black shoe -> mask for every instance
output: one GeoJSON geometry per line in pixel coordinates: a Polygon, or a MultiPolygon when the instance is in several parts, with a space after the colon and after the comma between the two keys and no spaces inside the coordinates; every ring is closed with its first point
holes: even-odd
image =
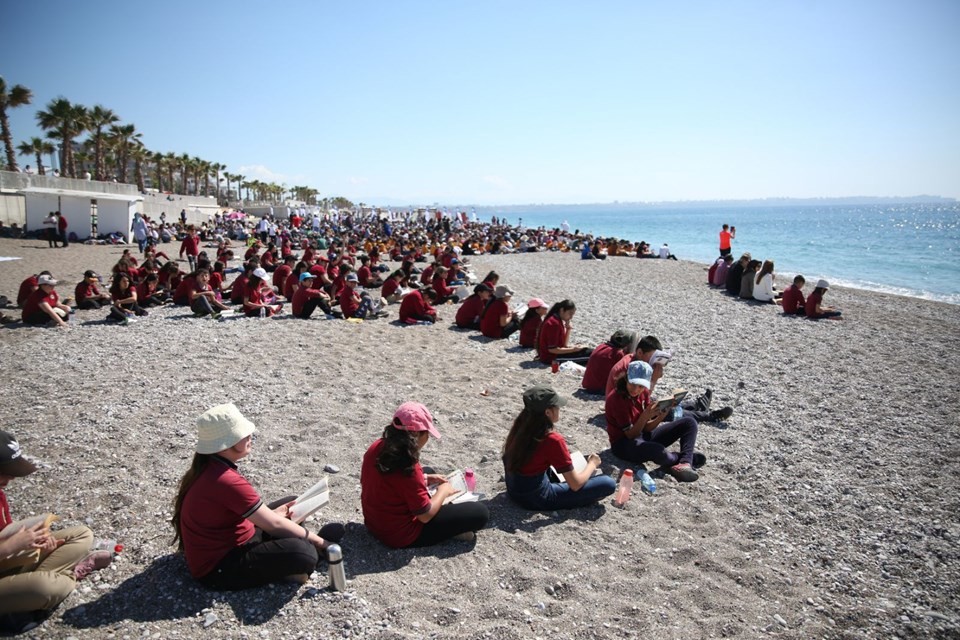
{"type": "Polygon", "coordinates": [[[733,415],[733,409],[730,407],[724,407],[724,408],[710,412],[710,421],[716,422],[720,422],[725,420],[729,418],[733,415]]]}
{"type": "Polygon", "coordinates": [[[345,534],[345,528],[342,523],[332,522],[322,526],[318,531],[316,535],[331,543],[339,543],[343,538],[345,534]]]}
{"type": "Polygon", "coordinates": [[[695,468],[699,468],[705,466],[707,459],[704,453],[698,452],[694,452],[692,462],[692,466],[695,468]]]}
{"type": "Polygon", "coordinates": [[[697,401],[697,408],[702,411],[709,411],[711,406],[713,391],[707,388],[704,393],[697,401]]]}

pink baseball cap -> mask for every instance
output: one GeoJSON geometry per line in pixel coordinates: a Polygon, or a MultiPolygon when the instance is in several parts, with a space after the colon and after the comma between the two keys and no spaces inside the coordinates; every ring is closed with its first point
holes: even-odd
{"type": "Polygon", "coordinates": [[[527,302],[527,307],[533,309],[533,308],[548,307],[545,301],[539,298],[533,298],[527,302]]]}
{"type": "Polygon", "coordinates": [[[415,402],[404,402],[395,412],[392,423],[394,427],[404,431],[417,432],[426,431],[435,438],[441,439],[441,436],[434,425],[432,416],[429,411],[423,404],[415,402]]]}

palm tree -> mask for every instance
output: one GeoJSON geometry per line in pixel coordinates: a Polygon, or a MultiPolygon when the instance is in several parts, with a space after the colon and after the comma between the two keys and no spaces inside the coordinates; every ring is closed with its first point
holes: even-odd
{"type": "Polygon", "coordinates": [[[109,142],[117,157],[119,182],[126,183],[131,149],[136,146],[141,144],[142,133],[136,131],[134,124],[120,125],[113,124],[109,130],[109,142]]]}
{"type": "MultiPolygon", "coordinates": [[[[238,174],[234,174],[234,178],[237,182],[237,199],[242,202],[244,199],[241,193],[242,183],[246,180],[246,176],[238,174]]],[[[249,195],[249,188],[248,190],[248,197],[249,195]]]]}
{"type": "Polygon", "coordinates": [[[156,188],[158,192],[163,192],[163,179],[165,164],[165,157],[163,153],[159,152],[153,152],[151,159],[154,163],[155,177],[155,181],[154,188],[156,188]]]}
{"type": "Polygon", "coordinates": [[[67,99],[61,97],[53,100],[47,105],[46,109],[37,112],[36,117],[41,128],[48,130],[47,137],[59,141],[61,146],[61,168],[64,175],[71,177],[76,177],[74,162],[73,140],[86,129],[86,120],[87,110],[82,105],[70,103],[67,99]]]}
{"type": "Polygon", "coordinates": [[[193,157],[192,162],[193,184],[193,189],[194,195],[200,195],[200,178],[203,172],[203,160],[198,157],[193,157]]]}
{"type": "Polygon", "coordinates": [[[21,85],[14,85],[8,90],[4,78],[0,75],[0,131],[6,151],[7,163],[7,171],[18,171],[18,167],[6,108],[16,108],[30,103],[33,97],[31,90],[21,85]]]}
{"type": "Polygon", "coordinates": [[[188,170],[190,169],[190,165],[192,161],[189,155],[183,152],[177,159],[181,172],[181,192],[184,196],[188,194],[187,187],[187,180],[188,170]]]}
{"type": "Polygon", "coordinates": [[[96,105],[88,112],[88,127],[91,132],[95,150],[95,169],[94,173],[96,180],[101,181],[105,180],[104,153],[103,145],[105,136],[104,132],[105,128],[115,124],[120,121],[118,117],[112,110],[106,108],[101,105],[96,105]]]}
{"type": "Polygon", "coordinates": [[[221,163],[211,163],[211,170],[216,173],[216,199],[219,205],[221,201],[220,196],[220,192],[221,172],[226,169],[226,165],[221,163]]]}
{"type": "Polygon", "coordinates": [[[174,173],[175,169],[178,165],[179,160],[175,153],[171,152],[167,152],[164,157],[168,180],[169,193],[176,193],[174,178],[174,173]]]}
{"type": "Polygon", "coordinates": [[[29,141],[21,143],[17,148],[20,154],[27,156],[31,155],[35,156],[39,175],[45,175],[45,170],[42,158],[44,154],[50,154],[54,152],[55,148],[53,144],[39,137],[32,137],[29,141]]]}
{"type": "Polygon", "coordinates": [[[145,184],[143,163],[147,158],[152,158],[152,154],[138,140],[136,144],[131,147],[128,152],[128,156],[134,161],[135,167],[135,178],[138,188],[141,193],[145,193],[145,184]]]}
{"type": "Polygon", "coordinates": [[[76,166],[78,175],[86,171],[88,166],[93,162],[93,155],[82,149],[74,153],[74,162],[76,166]]]}

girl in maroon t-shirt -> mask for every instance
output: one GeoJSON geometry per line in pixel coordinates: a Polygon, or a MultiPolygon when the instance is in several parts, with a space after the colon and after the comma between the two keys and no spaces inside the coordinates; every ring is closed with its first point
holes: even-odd
{"type": "Polygon", "coordinates": [[[541,325],[542,321],[548,310],[546,304],[542,299],[534,298],[527,303],[528,309],[521,320],[520,325],[519,346],[529,348],[536,348],[536,343],[537,335],[541,325]]]}
{"type": "Polygon", "coordinates": [[[420,452],[431,437],[440,438],[429,411],[420,403],[406,402],[397,409],[390,425],[385,428],[381,437],[370,446],[363,457],[361,472],[361,504],[365,523],[370,533],[387,545],[396,548],[429,546],[454,537],[475,538],[475,532],[485,527],[490,515],[487,507],[480,502],[444,503],[455,491],[444,476],[431,473],[420,465],[420,452]],[[429,487],[437,487],[431,497],[429,487]]]}
{"type": "Polygon", "coordinates": [[[250,317],[270,317],[282,310],[282,304],[273,305],[268,301],[267,292],[268,288],[272,292],[266,280],[268,276],[265,270],[259,267],[253,271],[245,287],[243,302],[244,314],[250,317]]]}
{"type": "Polygon", "coordinates": [[[576,470],[563,436],[555,431],[554,427],[560,416],[560,410],[567,402],[550,387],[538,385],[523,392],[524,408],[514,422],[505,442],[502,456],[508,495],[520,505],[530,509],[547,511],[580,507],[594,503],[615,492],[616,484],[612,477],[604,475],[594,476],[594,471],[600,467],[600,457],[595,453],[590,455],[584,468],[576,470]],[[549,471],[551,465],[563,478],[564,482],[555,482],[550,478],[549,471]]]}

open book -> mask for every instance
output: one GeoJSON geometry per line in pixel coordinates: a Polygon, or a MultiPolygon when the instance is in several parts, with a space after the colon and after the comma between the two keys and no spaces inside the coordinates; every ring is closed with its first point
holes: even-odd
{"type": "Polygon", "coordinates": [[[526,303],[520,303],[514,308],[514,312],[521,318],[524,316],[529,308],[526,303]]]}
{"type": "MultiPolygon", "coordinates": [[[[585,469],[588,463],[586,457],[579,450],[570,453],[574,471],[579,472],[585,469]]],[[[550,469],[560,482],[564,481],[562,474],[558,473],[555,467],[551,465],[550,469]]],[[[602,473],[599,468],[594,470],[593,476],[602,473]]]]}
{"type": "Polygon", "coordinates": [[[328,479],[324,475],[318,482],[301,495],[297,497],[289,511],[290,519],[297,523],[302,523],[305,519],[313,514],[323,506],[329,502],[329,496],[328,479]]]}
{"type": "Polygon", "coordinates": [[[674,389],[672,396],[657,401],[657,410],[661,412],[670,410],[679,405],[680,403],[687,394],[687,390],[681,389],[674,389]]]}
{"type": "MultiPolygon", "coordinates": [[[[463,470],[458,470],[445,477],[456,491],[444,500],[444,504],[453,504],[478,501],[484,497],[483,494],[470,491],[467,486],[465,476],[463,470]]],[[[432,485],[427,488],[431,496],[436,492],[436,485],[432,485]]]]}
{"type": "MultiPolygon", "coordinates": [[[[60,518],[49,512],[12,522],[0,531],[0,541],[14,535],[22,528],[32,529],[41,524],[43,529],[49,530],[50,524],[60,518]]],[[[18,567],[39,562],[41,549],[30,548],[4,557],[0,557],[0,571],[4,571],[18,567]]]]}
{"type": "Polygon", "coordinates": [[[655,350],[650,358],[649,363],[652,366],[659,364],[666,365],[670,362],[673,356],[672,352],[663,350],[655,350]]]}

